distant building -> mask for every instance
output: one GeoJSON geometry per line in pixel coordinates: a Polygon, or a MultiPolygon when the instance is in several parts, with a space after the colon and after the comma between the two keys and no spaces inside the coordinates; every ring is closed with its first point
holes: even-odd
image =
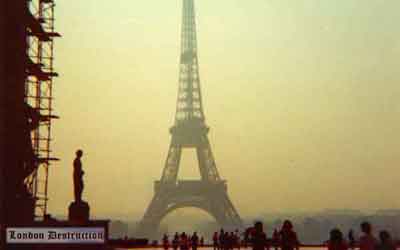
{"type": "Polygon", "coordinates": [[[320,212],[326,215],[359,215],[364,214],[361,211],[353,209],[327,209],[320,212]]]}
{"type": "Polygon", "coordinates": [[[114,239],[121,238],[122,238],[128,235],[128,224],[123,222],[119,220],[115,221],[113,221],[110,223],[109,230],[109,237],[114,239]]]}
{"type": "Polygon", "coordinates": [[[377,210],[376,213],[378,215],[392,216],[396,216],[400,215],[400,209],[380,209],[382,210],[377,210]]]}

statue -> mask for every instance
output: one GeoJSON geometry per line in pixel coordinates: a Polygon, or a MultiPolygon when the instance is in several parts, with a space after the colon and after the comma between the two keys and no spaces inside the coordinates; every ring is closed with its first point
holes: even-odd
{"type": "Polygon", "coordinates": [[[69,209],[69,221],[76,223],[86,223],[89,219],[89,211],[90,209],[89,204],[82,199],[82,194],[84,187],[83,177],[84,173],[82,169],[82,164],[81,159],[83,155],[83,151],[79,149],[76,152],[76,157],[73,162],[73,173],[74,195],[74,201],[70,204],[69,209]]]}
{"type": "Polygon", "coordinates": [[[77,150],[76,153],[76,157],[73,162],[73,168],[74,168],[73,172],[74,192],[75,202],[82,202],[82,194],[84,186],[83,178],[84,172],[82,169],[82,166],[81,159],[83,155],[83,151],[81,150],[77,150]]]}

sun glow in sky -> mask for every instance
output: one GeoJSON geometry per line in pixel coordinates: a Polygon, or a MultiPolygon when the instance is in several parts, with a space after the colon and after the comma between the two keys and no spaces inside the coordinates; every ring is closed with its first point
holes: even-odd
{"type": "MultiPolygon", "coordinates": [[[[342,0],[332,1],[310,0],[196,0],[200,70],[206,120],[211,129],[209,136],[220,174],[228,181],[228,193],[241,216],[252,216],[271,211],[299,211],[329,208],[353,208],[358,209],[399,208],[400,124],[400,0],[342,0]]],[[[56,67],[61,76],[55,80],[55,108],[61,119],[55,122],[53,148],[56,156],[62,159],[50,172],[50,211],[55,214],[67,214],[67,208],[72,199],[72,162],[75,150],[81,147],[84,151],[83,166],[86,173],[84,197],[90,204],[92,215],[112,217],[118,214],[140,220],[153,194],[153,181],[160,179],[170,140],[168,129],[173,123],[178,82],[178,67],[180,39],[181,1],[162,0],[66,1],[58,0],[56,11],[56,28],[64,36],[56,41],[56,67]]],[[[183,155],[181,178],[194,178],[199,175],[192,152],[183,155]]]]}

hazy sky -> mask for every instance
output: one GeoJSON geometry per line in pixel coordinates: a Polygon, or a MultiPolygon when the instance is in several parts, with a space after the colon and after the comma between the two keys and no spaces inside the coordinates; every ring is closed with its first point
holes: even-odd
{"type": "MultiPolygon", "coordinates": [[[[200,70],[207,124],[212,128],[209,135],[220,174],[228,181],[229,196],[242,216],[255,216],[262,212],[335,208],[373,209],[378,208],[400,208],[398,187],[400,178],[400,71],[400,1],[396,0],[202,0],[196,2],[198,29],[200,70]]],[[[83,167],[86,172],[84,198],[90,203],[92,215],[107,216],[122,214],[139,220],[153,195],[153,181],[160,178],[170,140],[168,129],[173,123],[178,85],[179,44],[182,1],[163,0],[67,1],[58,0],[56,11],[56,28],[64,37],[56,41],[56,67],[61,76],[55,80],[55,108],[61,119],[54,123],[54,152],[63,160],[53,167],[50,178],[50,212],[57,214],[67,214],[68,203],[73,199],[72,184],[72,162],[76,148],[84,149],[83,167]]],[[[198,173],[193,151],[184,152],[180,177],[197,179],[198,173]]]]}

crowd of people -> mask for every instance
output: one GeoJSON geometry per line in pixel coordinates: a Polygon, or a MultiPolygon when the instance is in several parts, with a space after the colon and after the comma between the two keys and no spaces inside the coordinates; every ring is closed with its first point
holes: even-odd
{"type": "Polygon", "coordinates": [[[203,246],[204,244],[204,238],[198,236],[197,232],[194,232],[193,235],[189,235],[184,232],[180,234],[176,232],[171,241],[170,240],[167,234],[163,235],[162,244],[164,249],[167,250],[171,247],[175,250],[179,249],[182,250],[187,250],[191,249],[193,250],[197,250],[198,246],[203,246]]]}
{"type": "MultiPolygon", "coordinates": [[[[249,228],[242,233],[237,230],[229,232],[222,229],[218,232],[214,232],[212,239],[212,244],[213,250],[230,250],[250,247],[254,250],[299,250],[301,245],[291,221],[285,220],[279,230],[276,228],[270,238],[267,237],[261,222],[256,222],[253,227],[249,228]]],[[[337,228],[330,230],[329,239],[324,244],[328,250],[351,250],[357,248],[360,250],[396,250],[396,243],[393,241],[389,232],[384,230],[379,232],[379,240],[374,237],[371,223],[364,222],[360,224],[362,234],[357,240],[352,230],[348,233],[346,240],[341,231],[337,228]]],[[[171,247],[175,250],[196,250],[200,246],[204,246],[204,237],[199,237],[196,232],[192,235],[188,235],[184,232],[180,234],[176,233],[170,241],[168,236],[164,235],[162,242],[164,249],[167,250],[171,247]]]]}
{"type": "Polygon", "coordinates": [[[357,247],[361,250],[396,250],[396,243],[393,241],[389,232],[385,230],[379,231],[379,241],[373,234],[372,227],[370,223],[364,222],[360,224],[362,235],[357,241],[355,238],[352,229],[348,235],[348,240],[346,240],[342,233],[339,229],[335,229],[331,230],[330,235],[330,239],[326,243],[328,247],[328,250],[344,250],[353,249],[357,247]]]}
{"type": "Polygon", "coordinates": [[[240,239],[239,230],[235,230],[234,232],[225,232],[222,228],[219,233],[217,232],[214,233],[212,238],[214,250],[233,250],[236,246],[239,250],[241,244],[240,239]]]}
{"type": "Polygon", "coordinates": [[[298,250],[300,245],[296,232],[294,231],[292,222],[288,220],[285,220],[280,230],[275,229],[273,233],[271,238],[267,238],[267,236],[263,228],[263,224],[260,222],[256,222],[253,228],[246,230],[245,236],[245,244],[250,244],[254,250],[261,250],[273,248],[276,250],[279,248],[282,250],[298,250]]]}

